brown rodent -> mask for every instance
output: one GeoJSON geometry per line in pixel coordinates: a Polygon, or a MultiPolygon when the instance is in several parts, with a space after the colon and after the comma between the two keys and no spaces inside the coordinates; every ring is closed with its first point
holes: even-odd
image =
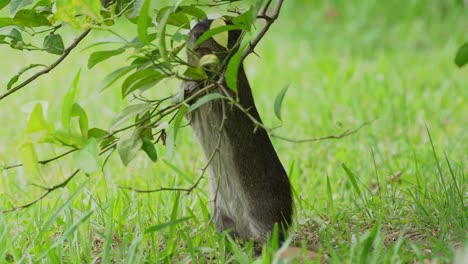
{"type": "MultiPolygon", "coordinates": [[[[212,208],[214,222],[218,232],[231,228],[234,235],[244,239],[253,238],[263,242],[267,235],[272,233],[275,224],[279,225],[280,239],[284,240],[284,235],[292,221],[293,208],[292,201],[291,186],[287,175],[274,149],[267,132],[261,128],[255,129],[255,125],[249,117],[238,108],[223,100],[212,100],[198,108],[188,116],[191,125],[207,159],[219,148],[216,156],[212,159],[208,169],[211,197],[215,200],[215,204],[212,208]]],[[[195,42],[203,33],[209,30],[212,20],[205,19],[194,26],[190,32],[189,38],[188,59],[189,63],[196,65],[200,57],[207,54],[216,54],[221,62],[234,53],[228,51],[211,38],[195,47],[195,42]]],[[[252,117],[261,122],[243,66],[241,65],[238,72],[237,81],[239,103],[252,117]]],[[[190,93],[206,86],[211,81],[194,82],[188,81],[183,84],[183,89],[190,93]]],[[[241,33],[239,30],[229,31],[229,49],[235,49],[241,33]]],[[[232,97],[237,96],[223,83],[223,88],[217,87],[211,92],[228,93],[232,97]]]]}

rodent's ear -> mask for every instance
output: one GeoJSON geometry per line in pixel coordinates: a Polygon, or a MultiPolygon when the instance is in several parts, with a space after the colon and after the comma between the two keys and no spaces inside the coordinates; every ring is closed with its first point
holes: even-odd
{"type": "Polygon", "coordinates": [[[210,29],[211,22],[214,20],[208,19],[204,19],[196,24],[190,31],[189,36],[190,44],[193,46],[200,36],[204,33],[210,29]]]}

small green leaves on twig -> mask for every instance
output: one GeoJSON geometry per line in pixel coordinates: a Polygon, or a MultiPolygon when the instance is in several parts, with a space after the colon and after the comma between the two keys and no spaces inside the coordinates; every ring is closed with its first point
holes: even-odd
{"type": "Polygon", "coordinates": [[[54,62],[46,68],[38,72],[20,84],[10,89],[5,93],[0,95],[0,100],[1,100],[16,92],[43,75],[46,74],[59,65],[69,54],[88,34],[90,31],[89,29],[85,31],[76,39],[74,41],[69,47],[65,49],[62,55],[54,62]]]}
{"type": "Polygon", "coordinates": [[[10,90],[15,83],[19,80],[20,76],[29,70],[38,67],[43,67],[47,68],[47,66],[42,64],[32,64],[24,68],[14,76],[11,78],[7,85],[7,90],[10,90]]]}

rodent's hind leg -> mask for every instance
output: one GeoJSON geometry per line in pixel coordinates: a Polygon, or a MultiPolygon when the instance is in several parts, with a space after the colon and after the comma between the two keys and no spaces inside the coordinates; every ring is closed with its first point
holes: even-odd
{"type": "Polygon", "coordinates": [[[224,212],[222,212],[221,208],[217,207],[216,210],[214,220],[215,226],[218,232],[222,232],[226,230],[230,229],[229,234],[230,236],[237,237],[239,236],[236,230],[235,222],[233,221],[231,217],[227,216],[224,212]]]}

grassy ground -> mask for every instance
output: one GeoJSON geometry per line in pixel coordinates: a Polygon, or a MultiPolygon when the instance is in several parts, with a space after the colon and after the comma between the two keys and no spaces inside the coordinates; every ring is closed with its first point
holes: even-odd
{"type": "MultiPolygon", "coordinates": [[[[468,68],[457,69],[453,62],[455,51],[468,37],[468,9],[458,1],[341,1],[297,1],[287,1],[280,18],[258,49],[259,58],[250,57],[247,62],[248,73],[259,109],[266,124],[270,126],[278,125],[273,113],[273,98],[286,84],[291,85],[283,105],[284,126],[277,132],[298,139],[337,134],[368,121],[376,120],[353,135],[342,139],[301,144],[272,140],[294,186],[296,211],[291,236],[291,244],[327,254],[331,263],[443,263],[458,260],[462,263],[461,251],[467,248],[468,213],[468,184],[466,174],[468,123],[468,68]]],[[[81,174],[63,189],[56,191],[33,207],[0,216],[0,262],[81,263],[90,262],[145,263],[188,261],[198,263],[253,262],[252,244],[238,245],[218,234],[209,223],[209,200],[206,180],[189,196],[172,192],[141,194],[121,190],[117,186],[130,186],[149,189],[164,186],[191,186],[204,163],[199,146],[194,140],[190,128],[183,128],[177,146],[177,155],[171,159],[164,159],[164,147],[158,146],[161,158],[155,165],[142,156],[125,169],[115,156],[104,171],[87,177],[81,174]],[[160,225],[185,217],[191,218],[174,225],[160,225]],[[153,232],[144,233],[152,225],[153,232]]],[[[75,54],[58,69],[11,97],[0,102],[0,164],[10,164],[18,162],[16,148],[24,140],[27,114],[21,111],[34,101],[48,100],[48,119],[59,124],[61,102],[77,69],[86,65],[87,51],[75,54]]],[[[43,167],[41,175],[31,175],[20,168],[0,172],[0,209],[29,202],[42,192],[30,183],[50,186],[66,178],[74,167],[71,161],[65,160],[43,167]]],[[[127,104],[116,88],[100,94],[96,91],[99,81],[118,64],[126,63],[117,59],[91,70],[83,69],[79,101],[88,112],[91,124],[108,124],[114,115],[127,104]]],[[[10,51],[7,47],[0,46],[2,76],[0,82],[3,88],[11,76],[24,66],[44,58],[10,51]]],[[[39,145],[41,159],[62,151],[39,145]]],[[[258,263],[269,263],[273,254],[266,248],[258,263]]],[[[171,82],[157,88],[177,90],[171,82]]]]}

